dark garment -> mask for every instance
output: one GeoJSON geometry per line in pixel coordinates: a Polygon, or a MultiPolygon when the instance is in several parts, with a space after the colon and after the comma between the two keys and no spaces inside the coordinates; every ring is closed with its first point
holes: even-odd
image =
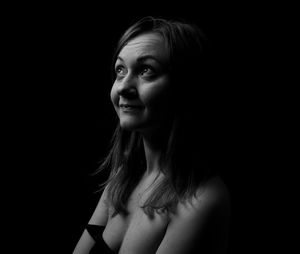
{"type": "Polygon", "coordinates": [[[99,253],[104,254],[111,254],[118,253],[112,250],[111,250],[102,237],[102,234],[105,228],[105,226],[94,225],[88,224],[86,227],[86,229],[91,236],[94,240],[95,241],[95,245],[92,248],[89,253],[91,254],[95,254],[99,253]]]}

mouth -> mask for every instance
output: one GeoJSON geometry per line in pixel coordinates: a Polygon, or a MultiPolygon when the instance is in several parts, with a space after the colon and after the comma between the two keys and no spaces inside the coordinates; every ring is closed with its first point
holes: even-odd
{"type": "Polygon", "coordinates": [[[122,108],[142,108],[144,107],[140,105],[128,104],[119,104],[119,107],[122,108]]]}
{"type": "Polygon", "coordinates": [[[122,111],[126,112],[133,111],[137,111],[143,109],[143,106],[138,105],[124,104],[120,104],[119,107],[122,111]]]}

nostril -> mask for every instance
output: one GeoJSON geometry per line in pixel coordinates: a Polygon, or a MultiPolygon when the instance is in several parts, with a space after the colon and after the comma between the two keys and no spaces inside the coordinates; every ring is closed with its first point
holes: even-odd
{"type": "Polygon", "coordinates": [[[135,88],[124,88],[119,90],[119,95],[120,95],[124,97],[129,99],[134,98],[137,96],[137,92],[135,88]]]}

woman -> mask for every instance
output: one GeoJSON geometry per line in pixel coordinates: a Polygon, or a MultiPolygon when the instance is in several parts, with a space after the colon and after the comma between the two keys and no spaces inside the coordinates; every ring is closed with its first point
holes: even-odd
{"type": "Polygon", "coordinates": [[[226,253],[229,223],[230,206],[229,195],[226,187],[216,171],[209,166],[212,150],[211,138],[213,133],[211,121],[213,117],[210,110],[210,69],[207,42],[202,32],[193,24],[150,17],[145,17],[134,24],[125,32],[119,41],[113,60],[113,85],[111,91],[111,99],[119,120],[113,139],[111,150],[99,170],[110,169],[110,177],[104,185],[101,198],[73,253],[114,253],[145,254],[149,253],[165,254],[198,253],[226,253]]]}

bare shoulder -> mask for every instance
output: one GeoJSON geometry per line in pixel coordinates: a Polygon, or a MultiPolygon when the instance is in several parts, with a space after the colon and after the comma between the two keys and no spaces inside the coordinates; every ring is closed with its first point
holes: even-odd
{"type": "Polygon", "coordinates": [[[164,238],[159,247],[157,254],[165,253],[179,254],[197,251],[205,253],[225,253],[227,246],[230,212],[230,198],[228,189],[220,177],[214,177],[199,188],[195,196],[188,201],[181,202],[178,204],[176,212],[170,216],[170,221],[164,238]]]}
{"type": "Polygon", "coordinates": [[[225,209],[230,207],[230,195],[227,187],[223,181],[219,176],[213,178],[206,182],[203,186],[199,187],[197,194],[194,200],[194,204],[200,209],[206,207],[206,206],[212,208],[223,208],[225,209]]]}
{"type": "Polygon", "coordinates": [[[216,213],[221,214],[225,214],[230,212],[230,195],[227,187],[224,183],[220,177],[214,177],[208,181],[202,186],[198,190],[195,196],[189,202],[187,201],[183,203],[179,203],[176,217],[190,217],[190,216],[194,219],[201,219],[201,216],[207,213],[211,215],[216,213]]]}

